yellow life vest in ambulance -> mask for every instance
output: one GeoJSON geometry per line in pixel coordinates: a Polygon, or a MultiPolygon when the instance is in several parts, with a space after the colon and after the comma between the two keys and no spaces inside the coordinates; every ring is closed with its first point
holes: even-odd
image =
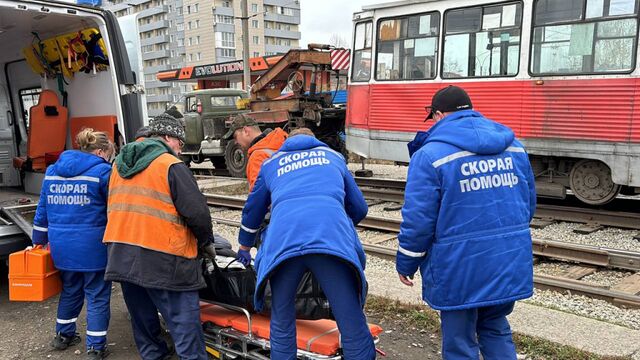
{"type": "Polygon", "coordinates": [[[157,158],[144,170],[128,179],[122,178],[119,174],[116,166],[114,165],[109,184],[108,211],[108,220],[104,236],[103,243],[122,243],[136,246],[186,258],[197,258],[197,240],[177,211],[172,200],[168,179],[169,167],[182,161],[170,154],[164,153],[157,158]]]}

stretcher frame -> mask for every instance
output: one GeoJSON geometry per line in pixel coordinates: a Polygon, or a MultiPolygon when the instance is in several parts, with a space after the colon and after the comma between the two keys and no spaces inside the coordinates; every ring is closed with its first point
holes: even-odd
{"type": "MultiPolygon", "coordinates": [[[[237,330],[231,327],[224,327],[208,322],[203,323],[203,330],[207,349],[207,353],[212,355],[220,359],[270,360],[270,358],[259,353],[259,350],[270,350],[270,340],[254,336],[252,329],[252,324],[251,313],[246,309],[239,307],[202,299],[199,301],[219,306],[228,310],[239,312],[246,316],[248,323],[248,332],[246,333],[237,330]],[[225,345],[225,341],[228,340],[237,341],[241,346],[241,350],[233,349],[225,345]],[[255,349],[250,350],[250,347],[255,347],[255,349]]],[[[297,349],[297,358],[300,360],[343,360],[342,355],[324,355],[315,353],[310,351],[311,346],[315,340],[327,334],[321,334],[309,340],[307,344],[307,350],[297,349]]],[[[374,343],[378,344],[379,338],[374,335],[374,343]]]]}

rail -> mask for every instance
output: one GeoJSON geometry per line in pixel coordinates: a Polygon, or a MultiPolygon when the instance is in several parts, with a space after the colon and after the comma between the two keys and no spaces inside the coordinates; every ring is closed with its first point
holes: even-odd
{"type": "MultiPolygon", "coordinates": [[[[616,227],[625,229],[640,230],[640,213],[597,209],[582,207],[542,204],[538,203],[536,210],[535,217],[539,219],[552,219],[556,221],[562,221],[616,227]]],[[[406,182],[403,180],[378,178],[355,177],[355,179],[365,198],[372,200],[377,200],[400,203],[404,202],[404,190],[406,182]]],[[[201,176],[208,176],[207,172],[216,172],[216,169],[200,168],[198,169],[191,169],[197,174],[201,174],[201,176]]],[[[225,170],[221,170],[214,176],[224,176],[225,170]]]]}
{"type": "MultiPolygon", "coordinates": [[[[636,271],[640,271],[640,253],[620,250],[581,245],[542,239],[533,239],[532,244],[534,256],[574,262],[587,265],[636,271]]],[[[576,280],[542,275],[534,275],[534,284],[537,288],[579,294],[606,301],[616,305],[634,308],[640,308],[640,296],[613,290],[607,289],[576,280]]],[[[368,216],[357,225],[363,228],[394,233],[399,233],[401,220],[372,216],[368,216]]],[[[210,194],[205,194],[209,205],[241,209],[244,205],[246,199],[235,197],[210,194]]],[[[370,254],[391,261],[395,261],[396,250],[392,248],[373,244],[362,243],[363,249],[370,254]]],[[[218,223],[236,227],[240,227],[240,221],[214,217],[212,220],[218,223]]]]}
{"type": "MultiPolygon", "coordinates": [[[[576,262],[584,264],[635,271],[640,271],[640,253],[615,249],[597,247],[543,239],[532,239],[534,255],[546,258],[576,262]]],[[[372,230],[399,233],[401,221],[400,219],[387,218],[374,216],[368,216],[357,225],[360,227],[372,230]]],[[[212,206],[218,206],[236,209],[242,209],[245,203],[245,199],[236,197],[211,194],[205,194],[208,204],[212,206]]],[[[226,225],[236,226],[236,222],[232,222],[224,220],[226,225]]]]}

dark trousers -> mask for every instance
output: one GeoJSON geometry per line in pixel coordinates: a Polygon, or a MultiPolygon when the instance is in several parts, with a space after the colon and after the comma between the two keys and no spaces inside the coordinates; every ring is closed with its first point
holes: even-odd
{"type": "Polygon", "coordinates": [[[60,296],[57,312],[56,327],[56,332],[68,336],[73,336],[76,332],[76,322],[84,303],[85,297],[87,300],[87,322],[86,341],[87,349],[103,350],[106,346],[106,339],[110,316],[111,282],[104,281],[104,271],[90,272],[60,271],[62,283],[62,292],[60,296]]]}
{"type": "Polygon", "coordinates": [[[271,360],[295,360],[297,349],[296,333],[295,302],[296,289],[305,271],[311,271],[315,276],[328,299],[340,332],[344,358],[350,360],[371,360],[375,358],[375,348],[372,337],[366,321],[359,295],[360,285],[353,269],[343,261],[331,256],[319,255],[306,255],[288,260],[278,267],[274,274],[269,279],[272,291],[272,304],[270,330],[271,354],[271,360]]]}
{"type": "Polygon", "coordinates": [[[443,360],[479,359],[480,352],[485,360],[516,360],[516,352],[510,327],[506,317],[513,310],[514,302],[486,307],[454,311],[441,311],[442,347],[443,360]]]}
{"type": "Polygon", "coordinates": [[[142,359],[147,360],[163,359],[169,352],[167,344],[161,337],[162,331],[158,314],[159,311],[166,323],[175,345],[176,352],[181,360],[207,360],[200,316],[198,291],[186,291],[182,292],[144,288],[127,282],[121,282],[124,299],[130,314],[134,337],[138,350],[142,359]]]}

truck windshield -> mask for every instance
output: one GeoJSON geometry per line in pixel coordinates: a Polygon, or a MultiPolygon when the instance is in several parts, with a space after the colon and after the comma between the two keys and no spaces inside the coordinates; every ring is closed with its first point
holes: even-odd
{"type": "Polygon", "coordinates": [[[237,100],[241,100],[241,97],[237,95],[235,96],[212,96],[211,99],[211,105],[215,107],[235,107],[236,105],[237,100]]]}

